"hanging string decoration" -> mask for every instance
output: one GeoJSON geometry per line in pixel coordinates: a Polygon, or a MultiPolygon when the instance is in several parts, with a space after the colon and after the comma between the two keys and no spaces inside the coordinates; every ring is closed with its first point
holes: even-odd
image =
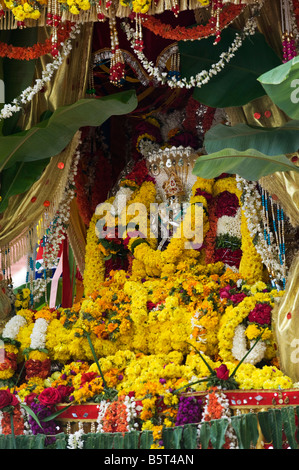
{"type": "Polygon", "coordinates": [[[295,36],[294,33],[294,27],[292,7],[289,0],[281,0],[281,20],[282,36],[283,58],[283,62],[285,63],[297,56],[295,36]]]}

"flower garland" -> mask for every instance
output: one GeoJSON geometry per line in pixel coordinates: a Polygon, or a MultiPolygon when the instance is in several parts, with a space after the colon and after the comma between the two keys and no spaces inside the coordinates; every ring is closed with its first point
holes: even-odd
{"type": "Polygon", "coordinates": [[[190,217],[191,223],[191,227],[194,227],[194,208],[197,203],[203,204],[203,227],[203,240],[209,229],[208,208],[207,198],[211,195],[211,182],[198,177],[192,189],[192,196],[184,219],[181,223],[178,232],[182,237],[173,237],[164,251],[155,250],[144,240],[140,238],[131,238],[129,242],[128,246],[135,258],[142,263],[148,276],[164,276],[172,274],[176,271],[176,263],[181,259],[189,258],[192,261],[200,256],[198,249],[186,249],[185,245],[188,240],[192,238],[191,234],[184,234],[184,220],[190,217]]]}
{"type": "Polygon", "coordinates": [[[19,315],[15,315],[7,322],[2,333],[2,338],[7,338],[11,340],[15,340],[17,337],[21,328],[27,325],[27,321],[23,316],[19,315]]]}
{"type": "Polygon", "coordinates": [[[142,50],[135,48],[135,31],[126,23],[122,23],[126,36],[142,65],[149,75],[162,84],[166,84],[171,88],[191,88],[196,87],[200,88],[206,84],[216,75],[220,72],[233,57],[239,48],[242,46],[244,38],[255,33],[256,25],[256,21],[254,18],[250,18],[247,22],[241,34],[237,33],[236,37],[227,52],[220,53],[220,59],[217,63],[213,64],[209,71],[203,70],[194,77],[192,77],[188,80],[184,78],[177,80],[176,75],[169,79],[167,72],[161,72],[159,68],[155,67],[153,63],[147,60],[142,50]]]}
{"type": "MultiPolygon", "coordinates": [[[[10,59],[21,60],[34,60],[40,57],[51,53],[52,47],[52,37],[47,38],[43,44],[38,43],[30,47],[20,47],[14,46],[10,44],[9,45],[2,42],[0,42],[0,57],[6,57],[10,59]]],[[[58,43],[60,44],[65,42],[69,38],[72,27],[71,22],[66,22],[59,27],[57,32],[58,36],[58,43]]]]}
{"type": "Polygon", "coordinates": [[[257,315],[258,320],[253,330],[251,323],[254,318],[254,309],[262,305],[262,309],[271,311],[274,305],[274,298],[279,297],[283,294],[276,291],[264,292],[266,285],[263,283],[257,283],[258,286],[262,288],[262,291],[258,290],[254,293],[257,286],[253,286],[253,291],[248,291],[248,295],[236,305],[229,305],[221,319],[220,328],[218,333],[219,345],[219,355],[223,361],[228,361],[241,360],[247,350],[244,340],[244,335],[248,334],[250,340],[256,339],[262,333],[262,337],[261,346],[251,352],[245,361],[255,364],[268,354],[269,358],[273,357],[274,348],[273,343],[274,339],[269,328],[270,320],[270,316],[266,321],[262,314],[261,321],[257,315]],[[248,330],[236,329],[246,318],[249,323],[248,330]],[[269,350],[263,345],[263,341],[269,341],[269,350]]]}
{"type": "MultiPolygon", "coordinates": [[[[142,17],[143,23],[142,21],[143,26],[154,34],[168,40],[179,41],[196,40],[205,39],[215,34],[215,30],[213,24],[214,19],[211,17],[207,24],[203,25],[199,25],[191,28],[180,26],[173,27],[169,24],[165,24],[158,18],[152,15],[146,15],[142,17]]],[[[219,19],[219,28],[222,30],[230,25],[241,14],[244,9],[245,5],[236,5],[232,4],[227,6],[221,11],[219,19]]]]}
{"type": "Polygon", "coordinates": [[[50,375],[51,361],[49,357],[45,348],[46,338],[47,331],[49,322],[41,317],[36,319],[34,323],[32,331],[30,337],[31,342],[28,350],[22,351],[28,359],[25,361],[26,377],[27,380],[34,377],[39,377],[44,379],[50,375]]]}
{"type": "Polygon", "coordinates": [[[199,438],[200,436],[200,430],[203,422],[210,421],[216,419],[227,419],[229,423],[225,436],[225,443],[222,448],[227,449],[238,449],[238,443],[236,435],[231,424],[230,425],[231,417],[231,412],[229,406],[229,401],[224,393],[220,389],[216,387],[212,387],[208,394],[205,398],[205,403],[201,423],[199,423],[197,430],[199,438]]]}
{"type": "Polygon", "coordinates": [[[231,268],[239,269],[240,262],[242,257],[241,242],[241,219],[240,198],[241,194],[238,189],[235,177],[225,175],[216,180],[213,189],[213,195],[215,199],[215,211],[214,215],[217,220],[214,257],[215,261],[221,261],[231,268]]]}
{"type": "Polygon", "coordinates": [[[18,356],[19,350],[16,342],[11,341],[7,338],[3,338],[2,340],[4,344],[4,348],[1,352],[0,371],[0,381],[3,381],[4,384],[12,378],[15,374],[17,370],[18,356]]]}
{"type": "Polygon", "coordinates": [[[16,312],[17,312],[22,309],[25,309],[29,307],[30,297],[30,289],[26,288],[22,288],[24,289],[18,291],[15,298],[15,304],[14,302],[16,312]]]}
{"type": "Polygon", "coordinates": [[[98,421],[101,420],[99,424],[101,432],[129,432],[135,430],[138,425],[135,421],[137,415],[135,407],[136,407],[135,400],[133,397],[126,396],[120,395],[116,401],[109,403],[106,407],[106,403],[104,406],[104,410],[101,415],[101,418],[98,417],[98,421]]]}
{"type": "Polygon", "coordinates": [[[72,24],[69,39],[67,39],[63,45],[61,50],[55,58],[52,63],[47,64],[46,68],[42,72],[42,79],[36,79],[33,87],[28,87],[17,97],[13,100],[11,104],[5,104],[0,112],[0,120],[10,118],[14,114],[20,111],[23,107],[25,105],[31,101],[35,95],[41,91],[46,84],[46,83],[50,81],[55,71],[60,67],[63,62],[63,59],[69,55],[72,49],[71,40],[75,38],[80,32],[80,26],[72,24]]]}
{"type": "Polygon", "coordinates": [[[5,7],[11,10],[16,20],[22,25],[25,19],[29,19],[38,20],[41,15],[40,11],[43,6],[47,5],[47,0],[39,0],[34,2],[34,4],[29,0],[25,2],[13,2],[9,0],[4,0],[5,7]]]}

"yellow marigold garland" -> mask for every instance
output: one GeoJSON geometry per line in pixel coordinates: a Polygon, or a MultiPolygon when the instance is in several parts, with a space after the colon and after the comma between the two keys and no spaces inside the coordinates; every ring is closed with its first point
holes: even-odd
{"type": "Polygon", "coordinates": [[[98,289],[99,285],[104,281],[105,273],[105,267],[104,256],[100,249],[98,240],[95,229],[97,221],[99,220],[99,216],[93,215],[89,227],[87,234],[86,246],[85,259],[84,282],[85,295],[89,296],[98,289]]]}

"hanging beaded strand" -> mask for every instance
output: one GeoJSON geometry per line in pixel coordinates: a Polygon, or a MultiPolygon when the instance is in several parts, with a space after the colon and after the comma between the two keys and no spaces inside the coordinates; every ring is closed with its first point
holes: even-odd
{"type": "Polygon", "coordinates": [[[281,0],[281,20],[282,36],[283,58],[283,62],[285,63],[297,56],[296,45],[293,30],[292,23],[291,6],[289,0],[281,0]]]}
{"type": "Polygon", "coordinates": [[[138,51],[142,51],[144,48],[143,35],[142,28],[142,24],[141,15],[136,13],[135,16],[135,37],[134,50],[138,51]]]}
{"type": "Polygon", "coordinates": [[[112,11],[111,17],[109,19],[110,34],[111,46],[110,74],[110,82],[116,86],[121,87],[125,78],[125,64],[123,55],[119,45],[117,30],[116,23],[116,18],[114,8],[112,10],[112,5],[111,7],[112,11]]]}
{"type": "Polygon", "coordinates": [[[283,275],[282,281],[282,286],[278,285],[277,277],[275,273],[271,272],[270,275],[272,285],[279,290],[282,288],[284,289],[286,284],[286,265],[285,248],[284,225],[284,219],[283,210],[276,203],[276,212],[274,206],[273,198],[268,196],[268,195],[264,189],[261,190],[262,207],[263,209],[262,213],[264,232],[264,238],[267,245],[273,249],[273,235],[272,231],[270,227],[269,208],[269,200],[270,200],[272,220],[275,241],[280,264],[282,267],[283,275]]]}
{"type": "Polygon", "coordinates": [[[51,54],[53,57],[57,57],[59,53],[58,36],[58,29],[60,25],[61,21],[61,17],[59,13],[59,9],[58,2],[57,0],[50,0],[48,4],[48,9],[46,17],[46,25],[47,25],[52,27],[51,46],[51,54]]]}
{"type": "MultiPolygon", "coordinates": [[[[271,238],[269,222],[268,203],[268,198],[266,193],[264,189],[262,187],[261,189],[262,211],[262,215],[263,231],[265,243],[267,246],[271,246],[271,238]]],[[[273,289],[277,287],[276,279],[276,276],[274,272],[268,268],[269,275],[273,289]]]]}
{"type": "Polygon", "coordinates": [[[283,282],[283,288],[285,288],[286,282],[286,266],[285,247],[285,243],[284,222],[284,213],[282,208],[277,204],[277,210],[278,232],[278,242],[279,252],[280,262],[283,267],[284,275],[282,282],[283,282]]]}
{"type": "Polygon", "coordinates": [[[217,45],[221,40],[220,16],[223,6],[223,4],[222,0],[214,0],[212,6],[211,21],[212,19],[212,27],[215,31],[215,39],[213,45],[217,45]]]}
{"type": "Polygon", "coordinates": [[[171,79],[172,79],[174,76],[177,81],[180,80],[181,76],[180,71],[180,56],[179,52],[174,52],[171,57],[171,62],[170,69],[168,73],[168,78],[171,79]]]}

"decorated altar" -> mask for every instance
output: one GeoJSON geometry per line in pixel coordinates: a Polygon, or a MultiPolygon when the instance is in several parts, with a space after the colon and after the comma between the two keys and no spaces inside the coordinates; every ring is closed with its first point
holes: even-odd
{"type": "Polygon", "coordinates": [[[2,73],[6,96],[2,106],[0,233],[1,266],[0,331],[0,448],[145,449],[298,448],[297,434],[299,386],[297,327],[298,283],[298,160],[296,86],[298,1],[216,1],[212,0],[136,2],[117,1],[13,2],[3,1],[0,13],[2,73]],[[15,287],[15,269],[22,260],[25,270],[24,282],[15,287]],[[21,80],[14,80],[16,62],[24,73],[21,80]],[[275,27],[269,29],[268,18],[275,20],[275,27]]]}

